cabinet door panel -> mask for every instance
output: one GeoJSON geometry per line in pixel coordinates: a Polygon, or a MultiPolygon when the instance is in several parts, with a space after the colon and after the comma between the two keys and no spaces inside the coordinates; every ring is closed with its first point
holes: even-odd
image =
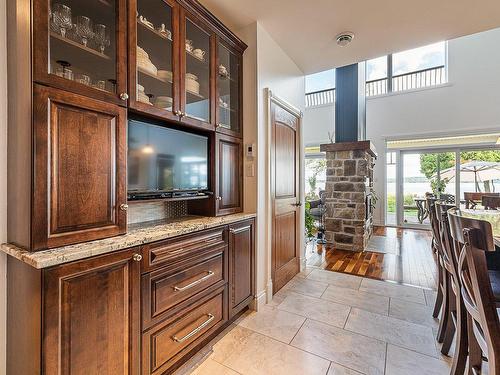
{"type": "Polygon", "coordinates": [[[129,4],[129,81],[130,107],[153,116],[178,121],[179,99],[179,37],[178,6],[173,0],[131,0],[129,4]]]}
{"type": "Polygon", "coordinates": [[[242,130],[241,126],[242,122],[242,54],[232,48],[219,37],[217,43],[217,95],[216,128],[218,132],[238,137],[241,137],[242,130]]]}
{"type": "Polygon", "coordinates": [[[120,94],[126,92],[126,0],[67,0],[61,3],[56,0],[40,0],[33,2],[34,72],[34,81],[55,87],[125,106],[127,102],[120,98],[120,94]]]}
{"type": "Polygon", "coordinates": [[[212,130],[214,129],[215,115],[215,76],[214,72],[215,68],[215,35],[212,30],[197,17],[183,10],[180,13],[181,44],[180,49],[181,74],[180,83],[182,100],[181,111],[181,119],[184,123],[212,130]]]}
{"type": "Polygon", "coordinates": [[[44,329],[43,372],[47,374],[75,375],[100,374],[139,374],[139,337],[140,333],[139,310],[140,263],[133,260],[133,249],[115,254],[53,268],[44,272],[44,329]]]}
{"type": "Polygon", "coordinates": [[[242,188],[242,143],[240,139],[220,134],[216,134],[216,139],[216,193],[216,209],[217,215],[222,215],[234,213],[242,211],[242,188]]]}
{"type": "Polygon", "coordinates": [[[125,202],[126,196],[125,173],[126,111],[116,106],[48,88],[37,86],[35,90],[35,195],[33,213],[34,222],[33,241],[33,248],[38,249],[63,245],[117,235],[126,231],[126,213],[118,207],[125,202]]]}
{"type": "Polygon", "coordinates": [[[230,236],[229,241],[229,299],[230,318],[247,306],[253,298],[254,290],[254,244],[253,221],[245,221],[245,222],[234,224],[229,227],[230,236]]]}

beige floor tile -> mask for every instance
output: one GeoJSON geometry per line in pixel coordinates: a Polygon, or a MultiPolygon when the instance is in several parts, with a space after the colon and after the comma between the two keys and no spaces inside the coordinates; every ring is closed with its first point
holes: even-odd
{"type": "Polygon", "coordinates": [[[246,375],[302,375],[306,374],[311,375],[324,375],[328,371],[329,361],[314,355],[247,329],[238,327],[233,330],[214,347],[214,353],[210,358],[236,371],[246,375]]]}
{"type": "Polygon", "coordinates": [[[315,268],[316,267],[306,266],[304,270],[298,273],[297,276],[306,278],[315,268]]]}
{"type": "Polygon", "coordinates": [[[352,289],[358,289],[361,283],[362,279],[361,277],[330,271],[318,269],[314,269],[307,277],[308,280],[313,280],[322,282],[341,287],[352,289]]]}
{"type": "Polygon", "coordinates": [[[433,308],[430,306],[414,303],[395,298],[391,298],[390,303],[389,316],[390,316],[413,323],[427,326],[431,328],[437,327],[439,323],[438,319],[432,317],[433,308]]]}
{"type": "Polygon", "coordinates": [[[449,363],[439,359],[431,357],[409,350],[395,346],[389,344],[387,354],[386,375],[448,375],[450,370],[449,363]]]}
{"type": "Polygon", "coordinates": [[[386,350],[386,344],[381,341],[353,333],[346,330],[311,320],[307,320],[298,333],[292,341],[291,345],[335,362],[341,365],[368,375],[382,375],[384,372],[384,366],[386,350]]]}
{"type": "Polygon", "coordinates": [[[268,303],[265,306],[276,307],[283,302],[285,298],[293,292],[290,290],[282,288],[282,289],[272,296],[272,300],[268,303]]]}
{"type": "Polygon", "coordinates": [[[302,277],[295,277],[288,283],[282,288],[282,290],[295,292],[319,298],[327,288],[328,284],[323,282],[312,281],[302,277]]]}
{"type": "Polygon", "coordinates": [[[388,315],[389,303],[389,297],[382,296],[371,293],[364,292],[346,288],[339,287],[332,285],[330,285],[323,294],[321,298],[331,301],[363,309],[372,312],[384,315],[388,315]]]}
{"type": "Polygon", "coordinates": [[[285,343],[289,343],[305,321],[304,317],[284,311],[279,310],[265,305],[259,312],[252,312],[244,316],[238,323],[239,326],[250,329],[254,331],[270,337],[285,343]]]}
{"type": "Polygon", "coordinates": [[[353,307],[350,314],[344,329],[375,338],[380,340],[425,354],[437,357],[438,356],[435,345],[433,333],[431,328],[390,317],[372,313],[353,307]]]}
{"type": "Polygon", "coordinates": [[[437,292],[433,290],[424,289],[424,292],[426,303],[429,306],[434,307],[435,301],[437,296],[437,292]]]}
{"type": "Polygon", "coordinates": [[[303,316],[304,317],[316,320],[339,327],[343,327],[349,314],[350,308],[349,306],[344,305],[296,293],[291,293],[278,307],[278,309],[303,316]]]}
{"type": "Polygon", "coordinates": [[[327,374],[328,375],[363,375],[363,374],[359,372],[342,366],[334,363],[332,362],[330,366],[330,368],[327,374]]]}
{"type": "Polygon", "coordinates": [[[419,288],[382,281],[364,278],[361,283],[359,290],[362,291],[382,295],[388,297],[392,297],[401,299],[412,302],[418,303],[425,304],[425,301],[423,289],[419,288]]]}
{"type": "Polygon", "coordinates": [[[190,375],[238,375],[239,373],[209,358],[198,367],[190,375]]]}
{"type": "Polygon", "coordinates": [[[236,326],[228,332],[218,341],[214,344],[212,348],[213,352],[210,358],[220,363],[224,363],[224,362],[232,353],[236,351],[240,351],[246,346],[249,338],[256,333],[251,330],[238,326],[236,326]]]}

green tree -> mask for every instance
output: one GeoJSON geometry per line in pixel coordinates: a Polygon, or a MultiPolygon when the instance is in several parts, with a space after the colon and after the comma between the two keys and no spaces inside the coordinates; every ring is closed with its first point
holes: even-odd
{"type": "Polygon", "coordinates": [[[311,200],[319,198],[316,192],[317,180],[317,176],[321,173],[325,171],[326,167],[326,159],[306,159],[305,164],[306,162],[306,168],[312,172],[311,176],[309,177],[307,181],[309,185],[309,192],[305,199],[311,200]]]}
{"type": "Polygon", "coordinates": [[[496,162],[500,162],[500,152],[497,150],[486,150],[482,151],[465,151],[460,154],[462,163],[472,161],[479,161],[496,162]]]}
{"type": "Polygon", "coordinates": [[[446,153],[438,153],[420,154],[420,169],[423,174],[430,180],[431,186],[433,193],[437,195],[444,190],[449,180],[445,179],[438,181],[437,176],[438,164],[441,171],[442,170],[453,167],[455,164],[455,157],[454,153],[448,152],[446,153]]]}

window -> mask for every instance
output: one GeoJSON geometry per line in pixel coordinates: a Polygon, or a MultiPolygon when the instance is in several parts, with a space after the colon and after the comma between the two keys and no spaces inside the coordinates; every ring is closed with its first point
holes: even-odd
{"type": "Polygon", "coordinates": [[[325,71],[308,75],[305,78],[305,85],[306,93],[311,93],[319,91],[331,89],[335,88],[335,69],[331,69],[326,71],[325,71]]]}
{"type": "Polygon", "coordinates": [[[366,96],[372,96],[381,95],[390,92],[396,92],[438,85],[442,84],[446,82],[446,73],[445,69],[446,59],[446,41],[437,43],[369,60],[366,63],[366,96]]]}
{"type": "Polygon", "coordinates": [[[331,69],[329,70],[305,76],[306,102],[306,107],[317,106],[328,104],[334,104],[335,73],[335,69],[331,69]]]}
{"type": "Polygon", "coordinates": [[[388,71],[388,56],[384,56],[369,60],[366,63],[366,76],[367,84],[366,88],[367,90],[366,95],[371,96],[385,94],[388,92],[388,81],[387,77],[388,71]]]}
{"type": "Polygon", "coordinates": [[[418,48],[397,53],[392,55],[393,75],[394,76],[400,75],[423,70],[437,67],[445,65],[445,42],[438,43],[418,48]]]}

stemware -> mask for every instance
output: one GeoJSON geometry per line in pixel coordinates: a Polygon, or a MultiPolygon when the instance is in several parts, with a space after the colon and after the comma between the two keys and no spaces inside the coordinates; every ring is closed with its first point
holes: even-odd
{"type": "Polygon", "coordinates": [[[63,4],[58,3],[53,5],[52,21],[56,27],[58,27],[61,36],[66,37],[66,31],[71,29],[73,25],[72,23],[71,8],[63,4]]]}
{"type": "Polygon", "coordinates": [[[87,46],[87,43],[89,39],[93,37],[94,34],[92,25],[93,25],[91,19],[85,16],[76,16],[76,33],[81,39],[81,43],[85,46],[87,46]]]}
{"type": "Polygon", "coordinates": [[[110,37],[107,29],[105,25],[101,24],[97,24],[96,26],[95,24],[95,29],[94,40],[97,44],[101,53],[104,53],[106,46],[107,48],[110,44],[110,37]]]}

